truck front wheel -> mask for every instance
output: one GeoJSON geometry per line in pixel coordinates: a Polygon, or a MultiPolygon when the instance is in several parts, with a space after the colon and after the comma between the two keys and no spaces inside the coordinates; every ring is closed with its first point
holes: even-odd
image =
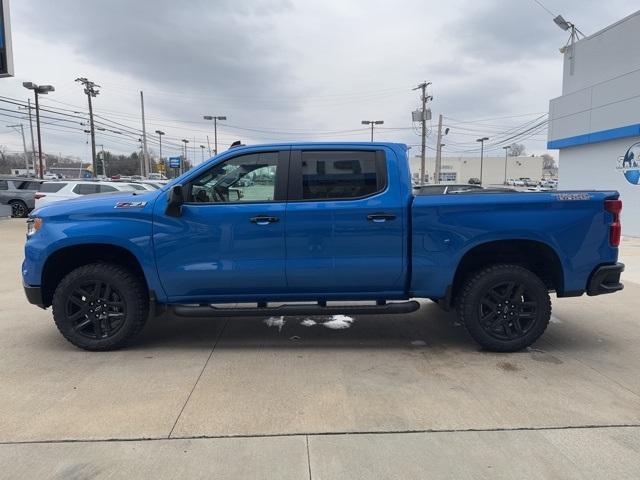
{"type": "Polygon", "coordinates": [[[122,347],[142,329],[148,316],[148,296],[143,284],[137,276],[122,266],[103,263],[96,263],[79,267],[66,275],[56,288],[52,304],[54,320],[58,329],[69,342],[80,348],[95,351],[113,350],[122,347]]]}
{"type": "Polygon", "coordinates": [[[551,313],[551,303],[547,287],[534,273],[518,265],[498,264],[486,268],[470,276],[463,285],[458,302],[458,313],[460,320],[466,327],[471,336],[483,347],[489,350],[503,352],[511,352],[520,350],[534,343],[544,332],[549,322],[551,313]]]}

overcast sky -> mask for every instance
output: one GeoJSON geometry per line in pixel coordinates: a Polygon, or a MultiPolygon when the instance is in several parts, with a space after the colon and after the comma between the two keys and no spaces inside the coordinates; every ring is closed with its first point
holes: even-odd
{"type": "MultiPolygon", "coordinates": [[[[74,79],[82,75],[102,86],[94,110],[107,119],[140,129],[139,90],[144,90],[148,132],[166,131],[164,155],[175,153],[181,138],[189,138],[190,146],[213,142],[213,125],[201,119],[204,114],[228,116],[219,128],[220,149],[239,138],[246,143],[303,140],[369,140],[369,133],[360,123],[364,118],[386,122],[376,133],[376,139],[404,142],[418,146],[420,139],[412,127],[411,112],[419,106],[419,94],[411,89],[423,80],[432,82],[433,128],[441,112],[451,130],[446,140],[445,155],[471,155],[481,132],[495,139],[524,122],[531,122],[548,111],[548,100],[561,94],[562,57],[558,50],[569,36],[552,23],[552,16],[532,0],[362,1],[217,0],[137,0],[11,0],[11,16],[16,78],[0,79],[0,95],[27,100],[29,92],[20,86],[23,81],[54,85],[56,90],[41,102],[51,107],[86,111],[86,97],[74,79]]],[[[574,22],[587,36],[637,10],[637,0],[542,0],[549,10],[574,22]]],[[[46,152],[78,155],[88,160],[87,134],[48,125],[43,130],[43,146],[46,152]]],[[[97,143],[116,153],[134,152],[138,142],[131,136],[98,133],[97,143]]],[[[12,150],[21,150],[20,137],[5,127],[17,120],[0,116],[0,143],[12,150]]],[[[546,130],[524,141],[530,154],[546,152],[546,130]]],[[[435,146],[435,128],[431,129],[428,145],[435,146]]],[[[490,153],[502,154],[500,146],[490,153]]]]}

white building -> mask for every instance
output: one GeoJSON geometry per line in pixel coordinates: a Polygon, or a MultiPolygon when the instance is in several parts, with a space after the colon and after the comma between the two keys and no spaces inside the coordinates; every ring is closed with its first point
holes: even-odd
{"type": "MultiPolygon", "coordinates": [[[[502,157],[484,157],[482,163],[482,180],[484,185],[503,185],[505,180],[523,178],[527,177],[537,181],[541,180],[543,176],[543,157],[535,156],[506,157],[502,157]]],[[[441,163],[441,183],[467,184],[470,178],[480,178],[480,157],[443,157],[441,163]]],[[[435,165],[435,159],[427,157],[425,163],[425,169],[428,182],[433,184],[435,165]]],[[[412,176],[415,180],[419,179],[421,160],[419,156],[411,157],[410,166],[412,176]]]]}
{"type": "Polygon", "coordinates": [[[623,203],[622,223],[624,235],[640,236],[640,47],[638,43],[640,36],[640,10],[618,22],[590,36],[575,42],[573,53],[571,47],[564,53],[564,70],[562,96],[550,101],[548,148],[559,149],[559,189],[614,189],[620,192],[623,203]]]}

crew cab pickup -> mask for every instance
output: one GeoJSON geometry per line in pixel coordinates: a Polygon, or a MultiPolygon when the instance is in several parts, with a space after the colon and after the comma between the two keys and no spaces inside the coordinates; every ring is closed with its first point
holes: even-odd
{"type": "Polygon", "coordinates": [[[493,190],[434,195],[412,189],[406,145],[391,143],[303,143],[235,147],[218,155],[157,190],[94,195],[43,206],[30,214],[22,273],[27,299],[42,308],[52,307],[54,320],[61,333],[74,345],[91,351],[119,348],[141,330],[148,317],[164,309],[184,317],[356,314],[391,314],[411,312],[421,307],[417,299],[430,299],[446,309],[454,309],[472,337],[487,350],[516,351],[536,342],[550,321],[550,291],[559,297],[613,293],[623,288],[619,278],[624,266],[617,262],[622,204],[616,191],[524,192],[493,190]]]}

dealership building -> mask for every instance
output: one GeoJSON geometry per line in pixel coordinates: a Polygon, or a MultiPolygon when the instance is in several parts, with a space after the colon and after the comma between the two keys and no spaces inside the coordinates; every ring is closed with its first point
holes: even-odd
{"type": "Polygon", "coordinates": [[[559,149],[559,189],[614,189],[620,192],[623,203],[622,222],[624,235],[640,236],[640,45],[640,10],[614,24],[577,42],[565,49],[562,95],[550,101],[549,118],[548,149],[559,149]]]}
{"type": "MultiPolygon", "coordinates": [[[[530,178],[538,183],[543,177],[543,158],[539,156],[506,156],[497,157],[487,156],[482,159],[482,179],[484,185],[503,185],[509,179],[530,178]]],[[[481,162],[480,157],[441,157],[440,183],[455,184],[466,184],[472,178],[480,178],[481,162]]],[[[425,161],[425,175],[428,183],[434,183],[435,159],[427,157],[425,161]]],[[[412,177],[416,182],[419,181],[421,157],[415,156],[410,159],[410,166],[412,177]]]]}

